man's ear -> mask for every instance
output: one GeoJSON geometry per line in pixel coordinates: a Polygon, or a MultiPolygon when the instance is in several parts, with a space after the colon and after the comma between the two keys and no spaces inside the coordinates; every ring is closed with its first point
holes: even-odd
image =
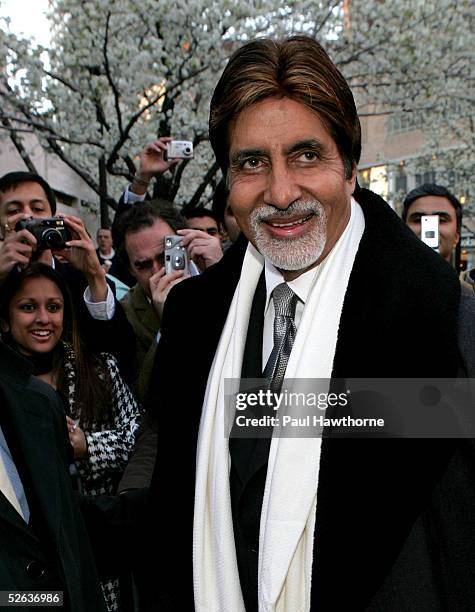
{"type": "Polygon", "coordinates": [[[454,247],[452,248],[455,248],[460,241],[460,236],[459,232],[456,232],[455,236],[454,247]]]}
{"type": "Polygon", "coordinates": [[[357,168],[356,164],[353,164],[351,173],[350,177],[345,180],[347,181],[350,191],[351,195],[353,195],[356,188],[357,174],[357,168]]]}
{"type": "Polygon", "coordinates": [[[7,321],[6,321],[2,319],[0,321],[0,329],[2,333],[6,333],[10,331],[10,327],[7,321]]]}

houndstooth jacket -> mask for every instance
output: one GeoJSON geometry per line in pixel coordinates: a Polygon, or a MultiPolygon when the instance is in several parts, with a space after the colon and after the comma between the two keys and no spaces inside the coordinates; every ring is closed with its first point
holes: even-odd
{"type": "Polygon", "coordinates": [[[76,461],[77,469],[80,477],[83,492],[88,495],[96,495],[114,493],[118,482],[127,463],[135,441],[135,434],[140,422],[141,414],[141,409],[129,388],[120,375],[115,357],[102,352],[101,358],[109,372],[111,383],[111,393],[113,404],[109,419],[99,424],[94,421],[85,422],[81,416],[80,409],[77,405],[75,394],[76,388],[76,370],[74,353],[71,346],[65,344],[64,359],[64,365],[68,391],[67,399],[70,417],[78,420],[79,427],[84,431],[88,448],[88,459],[76,461]]]}

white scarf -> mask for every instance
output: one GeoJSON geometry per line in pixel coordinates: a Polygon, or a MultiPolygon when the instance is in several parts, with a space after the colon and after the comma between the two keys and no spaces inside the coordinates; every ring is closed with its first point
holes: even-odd
{"type": "MultiPolygon", "coordinates": [[[[245,255],[241,274],[215,356],[208,380],[198,438],[194,522],[193,553],[195,607],[197,612],[245,612],[238,573],[231,510],[229,480],[230,462],[228,442],[224,429],[224,380],[240,378],[245,341],[253,297],[264,263],[263,256],[250,244],[245,255]]],[[[310,593],[321,438],[275,438],[271,442],[260,526],[258,582],[259,612],[307,612],[310,608],[310,593]]],[[[349,277],[364,228],[364,218],[360,207],[352,198],[351,215],[347,227],[331,252],[320,265],[306,303],[286,372],[286,378],[313,378],[330,379],[335,351],[340,317],[349,277]]]]}

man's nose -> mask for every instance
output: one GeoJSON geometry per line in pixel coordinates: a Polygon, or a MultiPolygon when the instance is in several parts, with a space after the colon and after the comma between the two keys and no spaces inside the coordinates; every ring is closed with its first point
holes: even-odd
{"type": "Polygon", "coordinates": [[[267,183],[264,195],[264,199],[265,203],[281,209],[286,209],[293,202],[302,197],[302,191],[295,178],[293,173],[283,160],[273,164],[267,179],[267,183]]]}
{"type": "Polygon", "coordinates": [[[156,260],[153,260],[152,271],[152,275],[156,274],[158,272],[162,269],[163,266],[162,263],[156,260]]]}

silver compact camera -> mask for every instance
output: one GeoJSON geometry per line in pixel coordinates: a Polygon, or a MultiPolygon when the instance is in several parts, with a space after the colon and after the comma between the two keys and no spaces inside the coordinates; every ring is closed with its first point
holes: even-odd
{"type": "Polygon", "coordinates": [[[165,248],[164,252],[165,258],[165,270],[166,274],[180,270],[186,270],[188,267],[188,257],[186,248],[181,245],[182,237],[175,235],[167,235],[165,238],[165,248]]]}
{"type": "Polygon", "coordinates": [[[193,143],[190,141],[184,141],[174,140],[167,143],[166,160],[179,159],[193,159],[193,143]]]}
{"type": "Polygon", "coordinates": [[[430,247],[438,251],[439,243],[439,215],[422,215],[421,218],[421,240],[430,247]]]}

